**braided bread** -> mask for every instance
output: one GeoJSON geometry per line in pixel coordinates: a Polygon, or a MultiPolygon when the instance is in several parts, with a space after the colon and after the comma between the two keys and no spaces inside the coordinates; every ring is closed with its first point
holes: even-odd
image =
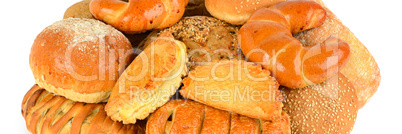
{"type": "Polygon", "coordinates": [[[156,29],[162,29],[170,26],[174,24],[182,17],[185,10],[188,0],[130,0],[128,3],[120,0],[93,0],[90,4],[90,11],[94,17],[105,22],[126,33],[139,33],[143,32],[147,30],[156,29]]]}
{"type": "Polygon", "coordinates": [[[341,68],[347,63],[350,51],[349,46],[346,42],[335,37],[330,37],[322,43],[305,47],[297,39],[292,36],[292,33],[296,33],[319,26],[322,24],[326,16],[326,12],[319,4],[312,1],[289,1],[279,3],[269,8],[260,9],[251,16],[245,25],[243,25],[239,31],[239,36],[238,36],[242,51],[248,60],[261,63],[265,69],[270,70],[278,81],[280,85],[291,87],[299,88],[314,84],[320,83],[338,73],[341,68]]]}
{"type": "Polygon", "coordinates": [[[268,134],[275,133],[290,134],[290,129],[289,116],[283,111],[280,119],[273,121],[269,121],[258,119],[251,118],[241,115],[217,109],[189,100],[171,100],[166,104],[162,107],[157,110],[152,114],[148,120],[146,128],[146,133],[149,134],[176,133],[259,133],[268,134]],[[170,115],[171,117],[169,122],[170,115]]]}
{"type": "Polygon", "coordinates": [[[97,133],[129,133],[133,134],[140,133],[144,133],[144,122],[140,122],[134,125],[123,125],[122,123],[113,121],[107,116],[104,110],[104,103],[99,104],[95,104],[76,102],[67,99],[61,96],[55,95],[36,85],[35,85],[25,94],[22,104],[22,114],[25,119],[28,130],[32,133],[62,133],[60,134],[69,133],[80,133],[84,134],[88,133],[92,134],[97,133]]]}

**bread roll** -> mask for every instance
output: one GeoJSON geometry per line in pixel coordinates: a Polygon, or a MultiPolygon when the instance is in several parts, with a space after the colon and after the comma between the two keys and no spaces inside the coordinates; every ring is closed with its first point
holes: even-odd
{"type": "Polygon", "coordinates": [[[61,96],[55,95],[36,85],[34,85],[26,94],[22,102],[21,112],[25,120],[27,129],[34,134],[48,133],[53,134],[58,134],[79,133],[84,134],[107,133],[139,134],[144,133],[145,127],[145,122],[138,122],[137,124],[125,125],[119,122],[112,121],[106,114],[104,110],[104,103],[96,104],[90,104],[72,101],[61,96]]]}
{"type": "Polygon", "coordinates": [[[266,134],[290,134],[290,130],[289,119],[288,115],[284,112],[281,113],[280,119],[273,121],[266,121],[264,120],[251,118],[237,114],[207,106],[190,100],[172,100],[154,112],[148,119],[146,133],[149,134],[176,133],[201,133],[206,134],[213,133],[217,133],[221,134],[226,133],[246,133],[250,134],[253,133],[257,134],[261,133],[266,134]]]}
{"type": "MultiPolygon", "coordinates": [[[[178,22],[174,25],[170,27],[160,31],[159,33],[166,31],[168,31],[172,33],[175,39],[182,41],[186,46],[189,59],[189,70],[193,70],[196,66],[201,65],[205,63],[210,62],[215,59],[243,59],[237,40],[237,34],[239,27],[233,26],[225,22],[218,19],[212,17],[202,16],[194,16],[190,17],[184,17],[178,22]]],[[[158,35],[158,31],[154,31],[140,44],[139,48],[142,49],[146,47],[158,35]]]]}
{"type": "Polygon", "coordinates": [[[267,7],[276,3],[285,0],[205,0],[205,5],[210,14],[215,17],[222,20],[235,25],[240,25],[244,24],[251,15],[260,8],[267,7]]]}
{"type": "Polygon", "coordinates": [[[89,9],[89,2],[90,4],[91,0],[83,0],[74,4],[67,9],[64,14],[63,19],[70,18],[70,17],[75,18],[81,18],[94,19],[94,18],[90,12],[89,9]]]}
{"type": "Polygon", "coordinates": [[[278,89],[279,84],[277,82],[274,78],[270,76],[270,72],[267,70],[263,70],[261,66],[253,63],[234,59],[232,60],[228,60],[214,61],[205,65],[196,67],[195,70],[190,71],[189,76],[183,80],[183,86],[180,91],[180,93],[183,97],[191,99],[219,109],[222,109],[250,117],[268,120],[275,120],[279,118],[282,110],[282,96],[278,89]]]}
{"type": "Polygon", "coordinates": [[[157,29],[162,29],[171,26],[177,22],[183,15],[185,10],[185,6],[188,4],[188,0],[131,0],[127,2],[119,0],[92,0],[90,4],[90,11],[94,17],[105,22],[126,33],[140,33],[144,32],[148,30],[157,29]]]}
{"type": "Polygon", "coordinates": [[[137,119],[144,119],[157,108],[166,103],[173,94],[174,94],[181,84],[182,76],[187,73],[186,66],[187,57],[186,56],[186,49],[183,43],[174,39],[170,33],[167,32],[162,34],[154,41],[141,53],[134,60],[123,73],[114,87],[105,109],[108,115],[114,120],[121,121],[125,124],[130,123],[135,123],[137,119]]]}
{"type": "Polygon", "coordinates": [[[327,16],[322,26],[296,34],[295,37],[299,39],[303,44],[308,45],[316,44],[323,41],[330,36],[335,36],[349,43],[350,49],[350,56],[349,61],[340,72],[348,78],[355,88],[357,95],[359,104],[359,108],[363,107],[365,103],[367,103],[371,96],[376,92],[381,80],[380,71],[378,66],[374,58],[371,54],[359,39],[337,18],[335,14],[328,9],[324,4],[322,0],[314,0],[322,5],[325,9],[327,13],[327,16]]]}
{"type": "Polygon", "coordinates": [[[339,73],[339,74],[318,85],[313,85],[299,89],[291,89],[284,87],[282,89],[285,93],[285,101],[283,109],[285,112],[289,114],[290,118],[292,133],[303,134],[317,133],[321,134],[328,133],[344,134],[352,131],[357,116],[358,106],[358,99],[353,86],[346,77],[339,73]]]}
{"type": "Polygon", "coordinates": [[[336,74],[344,67],[348,60],[350,53],[350,48],[347,42],[335,37],[328,37],[325,41],[306,47],[291,35],[293,34],[320,26],[325,19],[326,13],[322,6],[313,1],[289,1],[276,4],[268,8],[263,8],[255,12],[249,19],[246,24],[243,25],[239,31],[239,43],[246,58],[251,61],[256,62],[262,65],[264,69],[268,69],[278,81],[280,85],[293,88],[301,88],[306,86],[320,83],[336,74]]]}
{"type": "Polygon", "coordinates": [[[131,44],[123,34],[114,28],[99,21],[91,19],[68,18],[57,22],[44,29],[36,38],[32,46],[29,58],[29,63],[35,79],[36,83],[50,92],[64,96],[69,99],[76,101],[91,103],[96,103],[106,101],[119,75],[133,59],[133,52],[131,44]]]}

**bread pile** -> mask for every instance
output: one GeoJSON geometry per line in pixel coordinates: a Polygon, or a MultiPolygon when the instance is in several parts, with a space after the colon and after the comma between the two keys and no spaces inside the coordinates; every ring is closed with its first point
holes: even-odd
{"type": "Polygon", "coordinates": [[[32,46],[29,61],[36,83],[25,95],[22,104],[22,114],[25,119],[28,130],[33,133],[223,133],[351,133],[357,113],[377,90],[380,80],[380,72],[375,60],[365,47],[353,34],[324,4],[321,0],[298,0],[294,1],[278,0],[265,1],[255,0],[142,0],[131,1],[110,0],[83,0],[66,9],[63,19],[45,28],[36,38],[32,46]]]}

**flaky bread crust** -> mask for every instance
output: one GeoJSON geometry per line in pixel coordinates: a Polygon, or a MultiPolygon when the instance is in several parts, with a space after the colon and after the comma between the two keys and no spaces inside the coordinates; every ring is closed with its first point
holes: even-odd
{"type": "Polygon", "coordinates": [[[166,103],[173,94],[174,94],[181,84],[182,76],[186,74],[186,68],[185,64],[186,60],[186,52],[184,44],[174,39],[170,33],[163,33],[141,53],[134,60],[127,68],[120,77],[112,91],[111,95],[105,109],[108,115],[114,120],[121,121],[125,124],[130,123],[135,123],[137,119],[144,119],[157,108],[166,103]]]}
{"type": "Polygon", "coordinates": [[[277,82],[274,78],[270,76],[270,72],[267,70],[263,70],[261,66],[253,63],[234,59],[232,60],[228,60],[214,61],[205,65],[196,67],[195,70],[190,71],[189,76],[183,80],[183,86],[180,91],[180,93],[183,97],[191,99],[219,109],[221,109],[229,111],[254,118],[257,118],[267,120],[274,120],[280,118],[282,103],[282,96],[278,89],[279,84],[277,82]]]}
{"type": "Polygon", "coordinates": [[[280,134],[289,134],[290,132],[289,116],[284,112],[281,113],[280,119],[273,121],[269,121],[258,119],[252,118],[222,110],[217,109],[194,101],[188,100],[172,100],[154,112],[148,119],[146,133],[149,134],[176,133],[238,133],[247,133],[280,134]]]}
{"type": "Polygon", "coordinates": [[[292,133],[303,134],[317,133],[321,134],[332,133],[342,134],[349,133],[352,131],[357,115],[358,109],[358,103],[356,94],[353,86],[346,77],[339,73],[339,74],[320,84],[314,85],[299,89],[291,89],[283,87],[285,94],[285,101],[283,109],[290,117],[292,133]]]}
{"type": "Polygon", "coordinates": [[[381,78],[380,74],[380,70],[374,58],[371,54],[359,39],[337,18],[335,14],[328,9],[325,5],[322,0],[312,0],[317,2],[322,5],[325,9],[327,13],[327,17],[323,24],[319,27],[296,34],[295,37],[299,39],[303,44],[308,45],[320,43],[330,36],[335,36],[339,38],[348,42],[351,51],[349,61],[341,71],[342,74],[346,76],[355,88],[357,95],[359,103],[359,108],[361,108],[369,101],[370,97],[374,95],[380,83],[381,78]]]}
{"type": "Polygon", "coordinates": [[[25,95],[22,103],[21,112],[26,122],[26,126],[30,132],[34,134],[47,133],[58,133],[62,134],[71,133],[81,133],[85,134],[104,133],[124,133],[131,134],[144,133],[145,122],[138,123],[134,125],[124,125],[121,123],[112,121],[106,114],[104,110],[104,103],[96,104],[90,104],[79,102],[75,102],[64,97],[55,95],[36,85],[34,85],[25,95]]]}

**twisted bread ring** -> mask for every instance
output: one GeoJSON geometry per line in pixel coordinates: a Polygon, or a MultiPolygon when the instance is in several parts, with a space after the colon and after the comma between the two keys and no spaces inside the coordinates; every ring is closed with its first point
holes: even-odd
{"type": "Polygon", "coordinates": [[[246,24],[241,27],[238,38],[243,52],[248,60],[261,63],[265,69],[269,69],[281,85],[289,87],[300,88],[310,85],[320,83],[338,73],[348,60],[350,51],[348,43],[336,37],[331,37],[322,43],[305,47],[297,39],[292,36],[292,33],[296,33],[319,26],[324,22],[326,16],[326,12],[318,3],[311,1],[289,1],[279,3],[269,8],[264,8],[259,10],[251,16],[246,24]]]}

